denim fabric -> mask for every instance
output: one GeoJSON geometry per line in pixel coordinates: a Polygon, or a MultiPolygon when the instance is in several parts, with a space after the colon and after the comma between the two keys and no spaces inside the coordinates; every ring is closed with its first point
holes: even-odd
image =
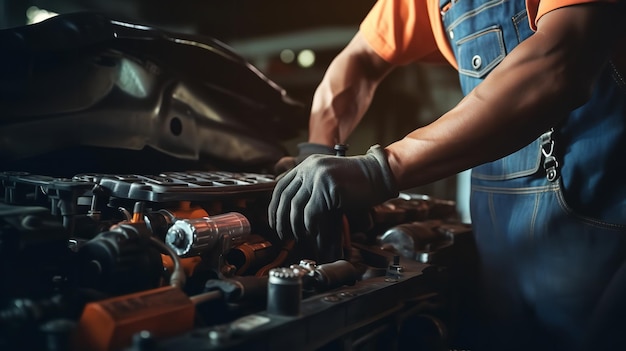
{"type": "MultiPolygon", "coordinates": [[[[471,209],[473,227],[481,258],[485,299],[486,333],[481,348],[504,350],[588,350],[601,341],[607,346],[626,339],[626,304],[616,297],[626,298],[626,161],[626,94],[616,83],[612,76],[611,68],[607,66],[601,76],[591,99],[583,106],[572,112],[564,125],[556,128],[554,140],[561,177],[553,182],[547,181],[539,140],[502,159],[476,167],[472,172],[471,209]],[[622,309],[611,309],[612,304],[622,309]]],[[[533,34],[528,24],[524,0],[441,0],[442,20],[458,63],[462,90],[467,94],[522,41],[533,34]]]]}

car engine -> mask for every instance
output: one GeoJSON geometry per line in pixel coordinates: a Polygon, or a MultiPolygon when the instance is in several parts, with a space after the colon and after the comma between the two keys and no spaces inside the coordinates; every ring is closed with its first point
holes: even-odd
{"type": "Polygon", "coordinates": [[[267,209],[276,179],[265,167],[286,154],[277,142],[292,135],[287,127],[299,124],[284,116],[293,116],[298,107],[284,92],[220,44],[167,34],[90,13],[50,19],[38,26],[0,32],[14,70],[1,80],[2,99],[0,195],[0,273],[4,282],[0,287],[0,349],[5,350],[348,350],[393,349],[447,350],[455,346],[471,293],[475,257],[471,227],[459,220],[453,201],[408,193],[359,213],[338,213],[335,230],[325,238],[280,239],[267,223],[267,209]],[[166,46],[174,42],[197,55],[215,55],[212,68],[224,74],[223,64],[248,83],[240,91],[227,76],[181,75],[171,67],[182,67],[166,46]],[[41,92],[73,68],[81,70],[82,83],[40,101],[41,92]],[[159,156],[156,161],[133,154],[129,159],[110,157],[93,159],[94,150],[137,150],[151,146],[159,156]],[[273,132],[255,139],[260,125],[273,132]],[[97,84],[108,74],[114,84],[103,86],[97,84]],[[52,35],[59,39],[54,45],[45,39],[52,35]],[[207,98],[213,90],[221,99],[207,98]],[[145,126],[167,126],[160,131],[145,126]],[[168,162],[173,157],[185,162],[168,162]],[[251,118],[259,111],[260,120],[251,118]],[[186,143],[175,142],[182,136],[186,143]]]}

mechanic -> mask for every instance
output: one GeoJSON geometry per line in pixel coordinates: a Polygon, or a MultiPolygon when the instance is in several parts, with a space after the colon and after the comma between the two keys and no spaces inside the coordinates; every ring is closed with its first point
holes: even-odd
{"type": "Polygon", "coordinates": [[[332,236],[323,227],[335,211],[368,207],[397,196],[400,190],[420,186],[472,168],[471,216],[481,261],[484,316],[480,319],[485,332],[478,349],[516,350],[597,350],[626,346],[626,167],[622,166],[626,155],[626,90],[625,0],[379,0],[361,24],[358,33],[332,62],[313,97],[308,143],[301,144],[298,157],[280,161],[276,167],[297,166],[279,177],[268,211],[270,224],[281,237],[332,236]],[[417,61],[433,61],[442,56],[458,70],[465,99],[434,122],[385,147],[374,145],[363,155],[344,157],[332,156],[332,146],[345,141],[364,115],[381,80],[395,67],[417,61]]]}

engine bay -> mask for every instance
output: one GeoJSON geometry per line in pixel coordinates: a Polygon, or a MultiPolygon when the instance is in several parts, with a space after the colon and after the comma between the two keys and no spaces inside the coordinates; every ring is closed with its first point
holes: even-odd
{"type": "MultiPolygon", "coordinates": [[[[319,257],[316,242],[280,240],[267,224],[267,207],[275,176],[264,174],[203,171],[162,173],[156,176],[133,175],[80,174],[72,178],[55,178],[21,172],[0,172],[2,200],[0,242],[2,273],[6,283],[1,288],[0,338],[3,348],[72,349],[112,350],[154,344],[166,349],[230,349],[244,346],[259,349],[325,348],[350,335],[350,343],[398,342],[396,326],[428,322],[431,328],[423,328],[444,340],[446,332],[432,330],[452,321],[452,297],[446,295],[451,285],[449,268],[471,249],[471,228],[456,221],[453,203],[420,195],[404,194],[361,215],[344,216],[334,235],[342,240],[340,257],[319,257]]],[[[419,340],[412,332],[406,336],[414,346],[419,340]]]]}

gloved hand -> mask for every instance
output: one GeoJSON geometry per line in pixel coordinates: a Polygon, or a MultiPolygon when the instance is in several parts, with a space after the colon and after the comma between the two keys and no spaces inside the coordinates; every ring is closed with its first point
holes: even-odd
{"type": "Polygon", "coordinates": [[[294,169],[284,175],[276,184],[268,210],[269,225],[277,231],[280,238],[293,236],[298,239],[305,235],[319,235],[321,228],[327,228],[325,221],[336,217],[336,210],[355,210],[368,208],[398,195],[397,187],[382,146],[376,145],[371,147],[365,155],[347,157],[316,155],[310,156],[294,169]]]}
{"type": "Polygon", "coordinates": [[[315,154],[334,155],[335,153],[334,149],[329,146],[321,144],[311,143],[306,142],[304,143],[298,143],[298,155],[295,157],[291,156],[287,156],[282,158],[275,164],[274,169],[274,174],[279,175],[292,169],[299,164],[310,155],[315,154]]]}

